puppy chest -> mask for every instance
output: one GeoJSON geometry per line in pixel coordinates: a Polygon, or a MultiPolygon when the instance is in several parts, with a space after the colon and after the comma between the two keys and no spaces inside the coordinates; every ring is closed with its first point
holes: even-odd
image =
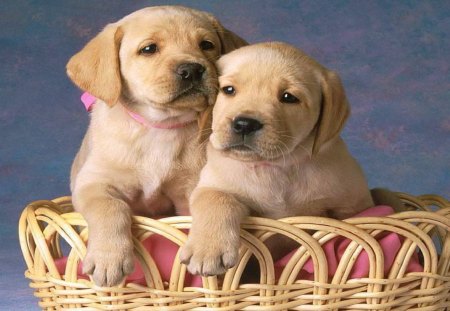
{"type": "Polygon", "coordinates": [[[143,188],[153,188],[164,181],[170,173],[173,168],[177,166],[177,158],[180,152],[182,145],[176,141],[171,142],[158,140],[156,136],[152,138],[149,134],[128,142],[128,145],[123,142],[118,142],[115,147],[116,160],[123,165],[134,171],[143,188]]]}
{"type": "MultiPolygon", "coordinates": [[[[321,200],[323,194],[317,192],[321,185],[316,185],[318,181],[314,178],[302,178],[301,172],[298,174],[286,173],[274,170],[272,171],[256,172],[252,172],[245,174],[244,181],[241,185],[245,185],[245,192],[244,197],[247,205],[251,208],[254,215],[272,218],[279,218],[293,216],[299,214],[306,215],[310,213],[306,212],[301,212],[304,206],[307,209],[312,201],[321,200]]],[[[326,182],[322,184],[325,189],[327,187],[326,182]]]]}
{"type": "Polygon", "coordinates": [[[246,203],[252,210],[252,214],[272,218],[279,218],[284,216],[289,208],[289,184],[286,176],[276,174],[276,175],[264,173],[253,173],[255,172],[246,175],[245,181],[243,189],[245,189],[245,196],[246,203]]]}

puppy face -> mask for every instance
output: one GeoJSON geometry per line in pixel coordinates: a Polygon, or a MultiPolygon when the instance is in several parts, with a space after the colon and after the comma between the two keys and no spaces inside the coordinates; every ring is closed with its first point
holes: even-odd
{"type": "Polygon", "coordinates": [[[184,11],[163,10],[152,10],[151,14],[138,14],[123,21],[121,28],[123,35],[120,51],[121,73],[129,95],[138,103],[148,104],[158,108],[181,108],[190,107],[202,110],[215,92],[217,78],[213,62],[220,56],[220,39],[209,21],[204,16],[195,18],[184,11]]]}
{"type": "Polygon", "coordinates": [[[337,135],[341,129],[349,112],[348,106],[342,86],[337,75],[329,71],[294,47],[280,43],[263,43],[242,48],[224,56],[218,61],[220,90],[213,113],[213,132],[210,139],[214,148],[220,150],[228,156],[244,161],[275,160],[289,154],[300,145],[305,144],[304,148],[309,148],[313,154],[318,152],[322,145],[337,135]]]}
{"type": "Polygon", "coordinates": [[[214,102],[217,88],[217,76],[214,63],[221,54],[245,44],[245,41],[223,28],[214,17],[206,13],[182,7],[164,6],[143,9],[129,15],[117,22],[109,25],[81,51],[70,60],[67,66],[69,75],[76,84],[111,105],[115,104],[120,97],[135,110],[145,115],[149,114],[153,117],[167,113],[173,115],[175,111],[191,110],[200,111],[214,102]]]}

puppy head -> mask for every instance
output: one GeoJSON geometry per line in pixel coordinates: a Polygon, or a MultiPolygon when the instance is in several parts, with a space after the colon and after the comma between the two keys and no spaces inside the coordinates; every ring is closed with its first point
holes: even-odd
{"type": "Polygon", "coordinates": [[[134,109],[146,115],[145,110],[159,111],[158,113],[180,110],[204,110],[206,105],[214,102],[217,91],[217,76],[214,63],[220,55],[246,44],[244,40],[222,27],[216,19],[208,13],[177,6],[163,6],[142,9],[127,16],[115,23],[108,25],[78,53],[71,58],[67,65],[67,73],[76,85],[112,106],[122,97],[124,103],[132,104],[134,109]]]}
{"type": "Polygon", "coordinates": [[[338,135],[349,114],[349,108],[343,87],[337,74],[328,70],[296,48],[282,43],[262,43],[241,48],[222,57],[218,62],[220,91],[213,112],[212,134],[210,138],[213,147],[231,157],[245,161],[275,160],[289,154],[301,145],[314,155],[329,141],[338,135]]]}

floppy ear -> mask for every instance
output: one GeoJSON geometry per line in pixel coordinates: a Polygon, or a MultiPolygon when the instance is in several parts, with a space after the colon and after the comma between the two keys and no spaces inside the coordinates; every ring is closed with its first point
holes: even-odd
{"type": "Polygon", "coordinates": [[[221,53],[222,55],[230,52],[243,46],[245,46],[249,44],[243,39],[234,33],[224,28],[219,24],[220,27],[222,27],[222,30],[219,29],[218,34],[221,41],[222,46],[221,53]]]}
{"type": "Polygon", "coordinates": [[[206,141],[209,137],[212,132],[212,116],[213,106],[209,105],[206,109],[199,114],[198,123],[199,132],[198,133],[198,139],[199,143],[202,143],[206,141]]]}
{"type": "Polygon", "coordinates": [[[337,136],[342,129],[350,113],[350,109],[343,86],[339,77],[335,72],[330,71],[326,71],[321,79],[322,95],[321,111],[319,117],[319,119],[316,125],[316,134],[312,150],[313,154],[317,153],[323,144],[337,136]]]}
{"type": "Polygon", "coordinates": [[[205,13],[207,17],[210,21],[215,29],[218,35],[221,42],[221,53],[222,55],[230,52],[243,46],[249,45],[248,43],[238,35],[223,27],[219,21],[211,14],[205,13]]]}
{"type": "Polygon", "coordinates": [[[80,88],[85,91],[102,100],[112,107],[119,98],[121,91],[121,80],[119,58],[119,49],[122,36],[122,32],[116,24],[109,24],[79,52],[73,56],[66,65],[67,73],[71,80],[80,88]]]}

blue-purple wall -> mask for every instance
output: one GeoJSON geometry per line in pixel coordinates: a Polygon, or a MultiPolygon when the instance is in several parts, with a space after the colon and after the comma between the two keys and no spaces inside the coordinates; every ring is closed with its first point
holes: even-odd
{"type": "Polygon", "coordinates": [[[107,23],[145,6],[170,3],[183,4],[214,13],[226,26],[251,42],[274,40],[286,41],[300,47],[328,67],[339,72],[344,82],[353,112],[343,135],[353,153],[363,166],[371,186],[383,186],[413,194],[436,193],[450,198],[450,84],[449,63],[450,1],[444,1],[159,1],[82,1],[78,0],[50,1],[13,0],[0,2],[0,233],[2,244],[0,248],[0,289],[2,310],[31,310],[37,307],[23,276],[24,266],[17,240],[17,220],[22,209],[28,202],[39,199],[48,199],[69,193],[69,169],[87,125],[88,118],[79,100],[80,93],[65,76],[65,64],[69,57],[77,51],[107,23]]]}

